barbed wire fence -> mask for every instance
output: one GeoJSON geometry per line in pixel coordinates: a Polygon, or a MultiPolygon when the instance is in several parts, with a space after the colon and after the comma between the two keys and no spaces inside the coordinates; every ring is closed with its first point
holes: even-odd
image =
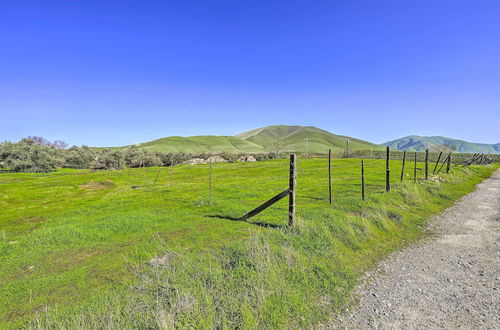
{"type": "MultiPolygon", "coordinates": [[[[281,162],[266,162],[265,166],[258,163],[241,163],[243,166],[231,167],[225,163],[214,162],[211,157],[204,163],[177,170],[174,166],[154,168],[140,167],[127,171],[132,187],[140,187],[164,190],[171,193],[169,199],[186,202],[186,199],[198,200],[201,205],[217,206],[218,195],[238,199],[238,203],[248,209],[247,213],[233,219],[245,221],[262,212],[282,199],[288,197],[288,225],[293,227],[295,220],[296,208],[324,207],[330,205],[335,207],[350,199],[366,200],[370,195],[390,193],[393,185],[410,178],[414,182],[428,180],[430,175],[448,174],[455,154],[449,153],[443,157],[443,152],[437,153],[434,158],[429,151],[422,153],[393,152],[388,147],[384,153],[371,158],[360,157],[359,163],[341,158],[334,158],[330,149],[327,157],[311,157],[300,159],[297,163],[295,154],[290,154],[290,164],[288,168],[281,162]],[[261,195],[267,195],[271,198],[265,201],[261,200],[261,195]],[[259,182],[266,182],[266,185],[259,186],[259,182]]],[[[475,154],[459,163],[455,162],[455,166],[486,165],[495,161],[492,156],[481,154],[475,154]]]]}

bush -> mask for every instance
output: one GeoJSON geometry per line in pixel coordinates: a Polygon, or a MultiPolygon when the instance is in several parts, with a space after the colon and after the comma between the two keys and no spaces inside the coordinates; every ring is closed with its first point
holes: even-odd
{"type": "Polygon", "coordinates": [[[129,167],[143,167],[160,166],[163,164],[162,160],[158,154],[142,149],[138,148],[134,146],[126,149],[124,156],[125,164],[129,167]]]}
{"type": "MultiPolygon", "coordinates": [[[[60,141],[50,142],[41,137],[32,136],[24,139],[17,143],[5,142],[0,144],[0,168],[21,172],[47,172],[62,167],[80,169],[104,169],[114,170],[123,168],[125,165],[131,167],[172,166],[183,163],[192,158],[200,158],[207,159],[211,156],[218,155],[229,161],[236,161],[247,153],[232,153],[224,152],[216,154],[203,153],[199,154],[153,152],[134,146],[123,149],[105,149],[97,150],[84,146],[80,147],[74,146],[66,150],[67,143],[60,141]]],[[[284,154],[272,153],[252,154],[259,161],[268,159],[283,158],[284,154]]]]}
{"type": "Polygon", "coordinates": [[[62,164],[62,154],[52,146],[37,144],[30,140],[26,139],[18,143],[5,142],[0,144],[0,162],[3,168],[7,168],[17,172],[49,172],[62,164]]]}
{"type": "Polygon", "coordinates": [[[124,155],[122,151],[118,150],[106,149],[101,149],[95,157],[90,166],[90,168],[95,170],[99,169],[108,170],[118,170],[123,168],[125,164],[124,155]]]}
{"type": "Polygon", "coordinates": [[[160,153],[159,156],[164,166],[172,166],[183,163],[184,162],[192,158],[193,158],[197,157],[202,158],[206,155],[198,155],[182,153],[160,153]]]}
{"type": "Polygon", "coordinates": [[[88,169],[92,163],[95,159],[96,155],[89,147],[85,146],[79,147],[73,145],[65,154],[65,158],[63,167],[79,169],[88,169]]]}

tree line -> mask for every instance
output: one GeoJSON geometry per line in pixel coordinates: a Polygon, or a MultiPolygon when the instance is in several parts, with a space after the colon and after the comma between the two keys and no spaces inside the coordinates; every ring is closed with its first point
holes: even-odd
{"type": "MultiPolygon", "coordinates": [[[[41,137],[32,136],[25,138],[18,142],[0,142],[0,171],[27,172],[49,172],[59,168],[87,169],[100,170],[117,170],[127,167],[171,166],[182,163],[192,158],[209,158],[212,154],[167,153],[150,151],[134,146],[123,148],[91,148],[87,146],[74,146],[70,147],[63,141],[48,141],[41,137]]],[[[257,161],[276,158],[281,156],[275,153],[252,154],[257,161]]],[[[217,153],[223,158],[229,161],[235,161],[245,154],[227,153],[217,153]]]]}

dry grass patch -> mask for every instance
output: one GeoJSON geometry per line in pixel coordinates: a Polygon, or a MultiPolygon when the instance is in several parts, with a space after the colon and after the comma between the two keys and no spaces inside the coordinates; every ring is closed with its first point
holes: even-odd
{"type": "Polygon", "coordinates": [[[80,188],[90,191],[98,190],[109,189],[115,186],[115,184],[110,180],[99,181],[95,181],[91,181],[84,184],[80,185],[80,188]]]}

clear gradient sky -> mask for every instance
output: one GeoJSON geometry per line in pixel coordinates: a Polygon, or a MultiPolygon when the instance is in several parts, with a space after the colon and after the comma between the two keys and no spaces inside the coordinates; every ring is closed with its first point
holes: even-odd
{"type": "Polygon", "coordinates": [[[28,135],[41,135],[51,140],[61,139],[71,144],[98,146],[125,145],[171,135],[231,135],[253,128],[275,124],[314,125],[338,134],[348,135],[379,143],[411,134],[448,136],[473,142],[500,143],[500,0],[424,0],[236,1],[170,1],[82,0],[0,1],[0,140],[17,140],[28,135]]]}

